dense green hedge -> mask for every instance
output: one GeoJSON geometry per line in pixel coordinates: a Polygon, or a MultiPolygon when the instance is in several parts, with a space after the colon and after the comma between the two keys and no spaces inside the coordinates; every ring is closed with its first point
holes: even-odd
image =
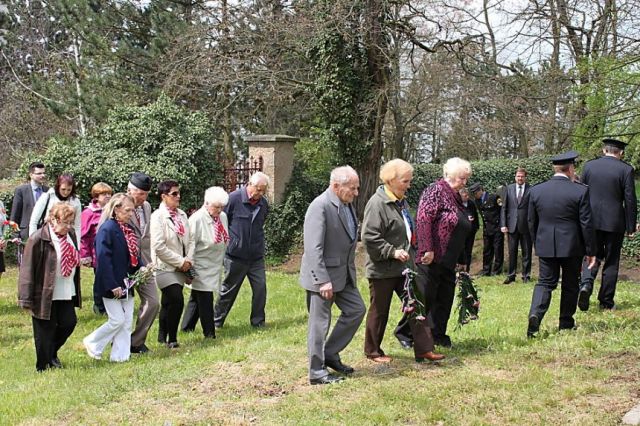
{"type": "MultiPolygon", "coordinates": [[[[478,161],[471,161],[472,173],[469,183],[476,182],[480,182],[488,192],[497,192],[501,187],[514,182],[515,170],[520,166],[526,168],[528,173],[528,182],[531,184],[536,184],[548,179],[552,174],[552,168],[548,157],[533,157],[525,159],[509,159],[478,161]]],[[[442,164],[420,164],[415,167],[413,182],[408,194],[408,199],[411,206],[415,208],[418,204],[419,198],[424,188],[442,176],[442,164]]]]}

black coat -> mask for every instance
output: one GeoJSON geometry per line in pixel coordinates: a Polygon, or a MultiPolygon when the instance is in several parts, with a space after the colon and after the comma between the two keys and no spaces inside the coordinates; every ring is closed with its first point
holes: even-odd
{"type": "Polygon", "coordinates": [[[496,194],[491,194],[486,191],[484,199],[476,199],[476,205],[483,220],[484,227],[483,234],[495,234],[496,232],[500,232],[500,214],[502,202],[500,197],[496,194]]]}
{"type": "Polygon", "coordinates": [[[528,233],[528,203],[530,186],[528,183],[524,183],[523,194],[519,204],[517,200],[517,183],[513,183],[508,186],[502,204],[500,222],[500,227],[507,227],[509,233],[513,233],[517,231],[521,233],[528,233]]]}
{"type": "Polygon", "coordinates": [[[590,201],[593,217],[594,229],[603,231],[621,233],[631,233],[635,231],[637,210],[633,167],[625,162],[610,156],[604,156],[597,159],[589,161],[585,164],[582,175],[582,182],[589,186],[590,201]]]}
{"type": "Polygon", "coordinates": [[[573,182],[564,176],[555,176],[547,181],[534,186],[530,189],[528,214],[529,228],[537,257],[574,257],[588,255],[595,255],[595,239],[589,200],[589,191],[587,186],[573,182]]]}
{"type": "Polygon", "coordinates": [[[467,206],[463,208],[463,213],[467,216],[471,223],[472,233],[475,234],[480,227],[478,210],[475,203],[471,199],[467,202],[467,206]]]}

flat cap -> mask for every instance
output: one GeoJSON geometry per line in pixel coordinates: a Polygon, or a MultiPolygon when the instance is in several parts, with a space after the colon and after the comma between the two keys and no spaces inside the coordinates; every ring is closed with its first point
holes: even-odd
{"type": "Polygon", "coordinates": [[[474,193],[482,189],[482,185],[478,182],[473,182],[469,187],[469,191],[472,193],[474,193]]]}
{"type": "Polygon", "coordinates": [[[624,150],[628,144],[624,142],[616,139],[610,138],[606,138],[602,140],[602,143],[606,146],[611,146],[624,150]]]}
{"type": "Polygon", "coordinates": [[[152,186],[152,182],[151,178],[147,175],[143,173],[139,172],[133,172],[130,177],[130,183],[137,188],[144,191],[150,191],[152,186]]]}
{"type": "Polygon", "coordinates": [[[558,165],[571,164],[575,162],[575,160],[579,155],[579,153],[573,150],[569,151],[561,154],[559,154],[551,158],[551,160],[554,165],[558,165]]]}

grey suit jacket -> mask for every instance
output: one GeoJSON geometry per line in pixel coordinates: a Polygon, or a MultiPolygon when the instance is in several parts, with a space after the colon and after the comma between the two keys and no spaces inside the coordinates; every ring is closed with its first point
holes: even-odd
{"type": "MultiPolygon", "coordinates": [[[[356,281],[355,252],[357,239],[352,239],[349,234],[345,216],[344,205],[329,187],[325,192],[318,196],[309,206],[305,216],[304,229],[304,251],[302,259],[300,275],[300,285],[308,291],[318,292],[321,285],[331,281],[334,293],[344,289],[349,279],[355,285],[356,281]]],[[[348,208],[353,216],[357,227],[357,220],[353,208],[350,204],[348,208]]]]}
{"type": "Polygon", "coordinates": [[[530,185],[527,183],[524,184],[524,189],[521,201],[518,204],[517,197],[516,183],[511,183],[507,188],[501,210],[500,227],[507,227],[509,233],[513,233],[517,231],[521,233],[528,233],[528,206],[530,185]]]}
{"type": "MultiPolygon", "coordinates": [[[[15,189],[10,216],[10,220],[16,222],[20,228],[20,235],[23,240],[27,239],[29,235],[29,223],[35,202],[30,182],[19,186],[15,189]]],[[[49,189],[47,186],[42,186],[44,195],[49,189]]]]}
{"type": "Polygon", "coordinates": [[[135,215],[133,214],[129,223],[133,228],[139,239],[141,257],[145,265],[151,262],[150,230],[151,212],[151,206],[146,200],[142,206],[144,214],[145,224],[143,229],[141,229],[135,215]]]}

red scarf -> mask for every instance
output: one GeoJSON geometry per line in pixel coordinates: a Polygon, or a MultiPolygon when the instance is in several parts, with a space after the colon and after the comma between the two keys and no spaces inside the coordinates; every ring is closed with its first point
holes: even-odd
{"type": "Polygon", "coordinates": [[[67,235],[63,235],[55,233],[59,240],[61,253],[61,261],[60,268],[62,277],[69,277],[74,270],[79,264],[79,254],[73,245],[68,240],[67,235]]]}
{"type": "Polygon", "coordinates": [[[127,245],[129,251],[130,259],[130,263],[132,267],[138,267],[138,256],[139,250],[138,243],[138,239],[133,229],[129,226],[123,222],[117,221],[120,228],[124,234],[127,245]]]}
{"type": "Polygon", "coordinates": [[[171,209],[167,208],[169,212],[172,222],[173,222],[176,233],[179,236],[183,236],[185,233],[185,228],[181,218],[178,214],[177,210],[175,209],[171,209]]]}
{"type": "Polygon", "coordinates": [[[229,242],[229,237],[227,232],[219,217],[213,217],[214,239],[214,243],[218,244],[219,243],[224,242],[225,244],[229,242]]]}

